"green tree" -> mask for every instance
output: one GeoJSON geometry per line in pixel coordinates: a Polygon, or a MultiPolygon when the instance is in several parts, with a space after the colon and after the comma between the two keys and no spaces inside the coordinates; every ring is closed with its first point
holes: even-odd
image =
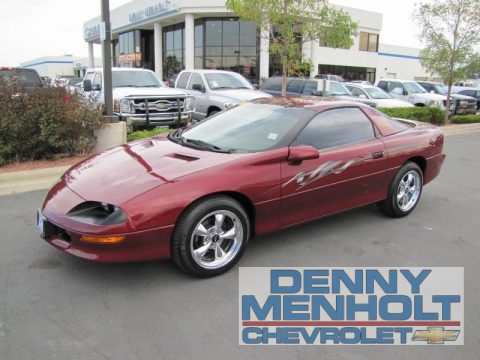
{"type": "Polygon", "coordinates": [[[346,12],[329,6],[326,0],[227,0],[226,6],[243,20],[253,22],[261,30],[262,34],[270,39],[269,52],[280,57],[283,75],[282,88],[282,95],[286,96],[286,78],[287,74],[296,72],[302,66],[302,44],[308,41],[321,39],[328,45],[335,48],[350,48],[353,44],[353,38],[357,33],[357,25],[346,12]]]}
{"type": "Polygon", "coordinates": [[[438,74],[443,78],[448,87],[445,121],[448,125],[451,91],[452,84],[463,77],[466,71],[475,60],[475,45],[480,42],[480,0],[438,0],[433,3],[417,5],[414,12],[414,17],[421,29],[420,37],[424,45],[420,53],[422,64],[426,70],[432,74],[438,74]]]}

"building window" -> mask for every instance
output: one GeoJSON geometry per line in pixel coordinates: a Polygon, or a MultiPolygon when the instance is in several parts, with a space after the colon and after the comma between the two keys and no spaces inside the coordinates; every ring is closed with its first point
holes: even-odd
{"type": "Polygon", "coordinates": [[[318,64],[318,74],[331,75],[337,75],[342,77],[345,81],[360,80],[364,81],[368,81],[373,84],[375,82],[376,72],[376,68],[356,67],[337,65],[318,64]]]}
{"type": "Polygon", "coordinates": [[[147,30],[135,30],[119,34],[117,39],[112,41],[113,49],[113,61],[115,66],[124,67],[139,67],[151,69],[153,68],[153,54],[152,50],[153,44],[153,31],[147,30]]]}
{"type": "Polygon", "coordinates": [[[378,52],[378,44],[379,38],[378,34],[369,33],[365,32],[360,32],[360,41],[359,50],[364,51],[374,52],[378,52]]]}
{"type": "Polygon", "coordinates": [[[235,71],[252,80],[257,79],[258,50],[258,43],[259,39],[256,26],[248,22],[240,21],[236,18],[209,18],[197,20],[195,24],[195,68],[217,69],[235,71]]]}
{"type": "Polygon", "coordinates": [[[184,67],[184,23],[181,23],[163,28],[163,75],[165,79],[168,79],[179,73],[184,67]]]}

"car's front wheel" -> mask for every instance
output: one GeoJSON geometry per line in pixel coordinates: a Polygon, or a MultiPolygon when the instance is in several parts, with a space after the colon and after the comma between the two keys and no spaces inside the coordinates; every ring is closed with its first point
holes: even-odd
{"type": "Polygon", "coordinates": [[[396,174],[389,187],[387,199],[381,202],[377,203],[378,208],[387,215],[393,217],[402,217],[408,215],[415,208],[419,201],[423,186],[423,174],[421,169],[416,163],[408,162],[396,174]]]}
{"type": "Polygon", "coordinates": [[[182,214],[177,223],[172,240],[172,257],[175,263],[185,271],[194,275],[203,277],[217,275],[230,269],[239,260],[243,253],[250,235],[250,221],[244,208],[234,199],[224,196],[215,196],[201,201],[191,206],[182,214]]]}

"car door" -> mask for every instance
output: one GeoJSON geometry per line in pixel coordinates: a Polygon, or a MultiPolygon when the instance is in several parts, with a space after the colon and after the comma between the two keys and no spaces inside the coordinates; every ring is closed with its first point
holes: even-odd
{"type": "Polygon", "coordinates": [[[195,97],[195,106],[194,119],[200,120],[206,117],[208,109],[207,104],[208,96],[207,96],[205,83],[201,75],[196,72],[192,72],[187,88],[187,93],[195,97]]]}
{"type": "Polygon", "coordinates": [[[388,85],[388,93],[393,97],[397,99],[406,101],[411,102],[409,98],[409,94],[405,88],[401,83],[397,82],[389,81],[387,87],[388,85]]]}
{"type": "Polygon", "coordinates": [[[319,149],[319,159],[305,160],[300,163],[284,162],[281,167],[282,184],[281,225],[285,227],[358,206],[380,200],[386,196],[388,183],[385,172],[387,168],[385,145],[376,136],[376,131],[371,121],[359,107],[347,107],[324,111],[313,119],[309,123],[301,132],[292,146],[309,145],[319,149]]]}

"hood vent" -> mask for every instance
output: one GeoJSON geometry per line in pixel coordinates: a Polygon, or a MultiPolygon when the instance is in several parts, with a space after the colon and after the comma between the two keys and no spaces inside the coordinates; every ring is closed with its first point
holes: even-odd
{"type": "Polygon", "coordinates": [[[187,162],[198,160],[200,158],[191,155],[176,153],[172,153],[165,156],[175,159],[181,160],[187,162]]]}

